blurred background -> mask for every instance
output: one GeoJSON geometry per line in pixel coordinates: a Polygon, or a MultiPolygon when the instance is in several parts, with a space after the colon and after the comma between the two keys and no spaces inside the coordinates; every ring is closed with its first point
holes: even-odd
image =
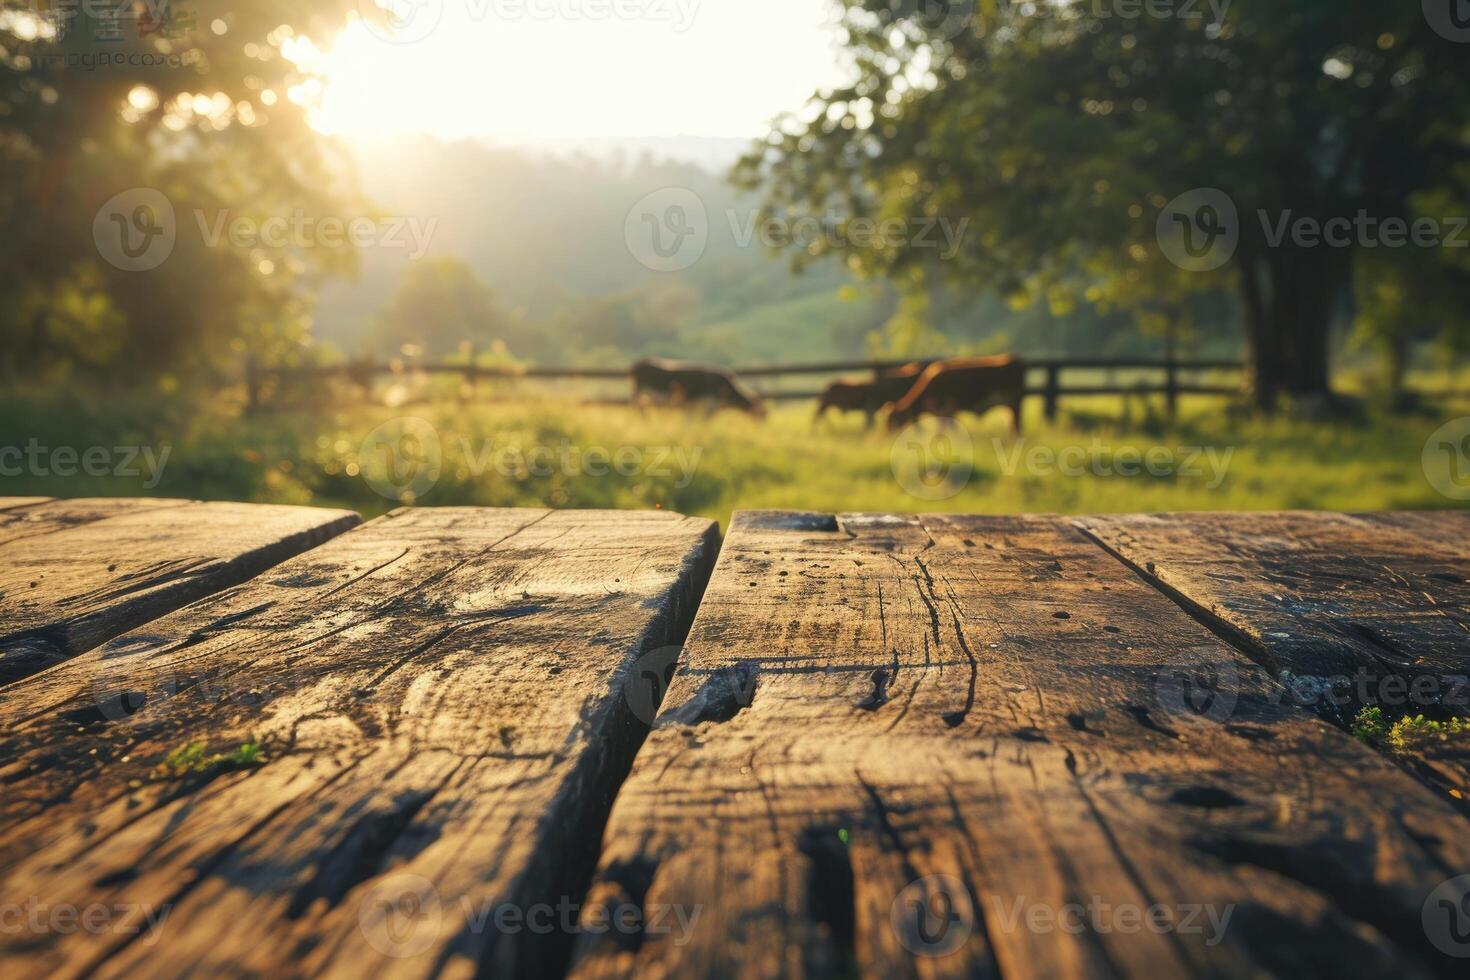
{"type": "Polygon", "coordinates": [[[1459,0],[421,0],[6,0],[0,8],[0,271],[0,496],[161,495],[347,506],[372,514],[406,503],[668,508],[725,520],[733,507],[987,511],[1453,508],[1470,500],[1470,101],[1470,6],[1459,0]],[[891,428],[856,411],[815,417],[813,397],[835,378],[869,379],[889,365],[1007,353],[1029,365],[1021,433],[1003,408],[891,428]],[[712,403],[632,403],[628,366],[650,355],[729,369],[768,402],[764,418],[712,403]]]}

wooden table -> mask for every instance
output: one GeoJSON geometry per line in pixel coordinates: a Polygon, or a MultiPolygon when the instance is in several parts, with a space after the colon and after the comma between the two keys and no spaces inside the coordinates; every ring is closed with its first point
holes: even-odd
{"type": "Polygon", "coordinates": [[[1388,754],[1345,731],[1361,708],[1445,717],[1470,714],[1470,513],[988,517],[738,513],[723,543],[711,522],[662,513],[407,509],[364,524],[342,511],[172,501],[0,499],[0,959],[15,975],[894,976],[1470,976],[1470,736],[1388,754]]]}

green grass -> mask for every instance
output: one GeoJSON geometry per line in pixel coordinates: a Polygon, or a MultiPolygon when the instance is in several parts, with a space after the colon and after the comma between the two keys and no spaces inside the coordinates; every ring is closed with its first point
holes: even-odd
{"type": "Polygon", "coordinates": [[[143,476],[0,475],[0,496],[149,495],[341,506],[375,516],[396,505],[395,490],[375,491],[388,473],[383,439],[364,443],[381,424],[404,465],[397,483],[415,492],[416,504],[668,509],[727,521],[732,509],[768,507],[825,511],[1092,512],[1306,508],[1361,510],[1464,506],[1436,492],[1424,475],[1420,457],[1430,433],[1448,419],[1470,414],[1470,405],[1439,402],[1409,417],[1364,409],[1351,420],[1315,421],[1253,417],[1216,398],[1185,399],[1178,421],[1165,420],[1158,401],[1112,397],[1067,400],[1057,423],[1045,423],[1034,399],[1028,406],[1025,436],[1016,441],[1003,411],[963,420],[965,435],[950,438],[931,420],[918,429],[919,442],[947,458],[965,461],[963,438],[971,440],[969,475],[933,480],[935,491],[898,474],[915,473],[916,451],[883,431],[864,432],[857,416],[814,430],[809,404],[779,406],[763,423],[729,412],[706,416],[677,411],[595,406],[529,395],[518,402],[462,405],[447,399],[395,409],[368,405],[298,408],[244,419],[226,408],[110,401],[89,406],[13,396],[0,402],[0,446],[131,446],[171,447],[161,480],[149,489],[143,476]],[[552,461],[553,472],[539,474],[516,464],[516,454],[545,446],[554,454],[625,448],[627,472],[596,475],[552,461]],[[410,485],[420,448],[412,438],[395,442],[404,417],[431,424],[439,444],[437,480],[410,485]],[[1123,451],[1154,454],[1151,474],[1108,472],[1104,464],[1123,451]],[[1036,463],[1062,450],[1084,469],[1071,475],[1036,463]],[[665,454],[666,473],[649,472],[649,465],[665,454]],[[1198,449],[1197,473],[1186,465],[1198,449]]]}
{"type": "Polygon", "coordinates": [[[1456,717],[1444,721],[1428,719],[1422,714],[1403,717],[1391,723],[1385,718],[1380,708],[1370,707],[1360,710],[1351,727],[1352,734],[1360,740],[1379,749],[1398,754],[1416,751],[1439,743],[1460,742],[1470,735],[1470,720],[1456,717]]]}
{"type": "Polygon", "coordinates": [[[202,742],[188,743],[173,751],[154,770],[154,777],[163,780],[177,780],[193,776],[208,775],[263,765],[267,761],[262,744],[252,740],[242,744],[230,752],[209,754],[202,742]]]}

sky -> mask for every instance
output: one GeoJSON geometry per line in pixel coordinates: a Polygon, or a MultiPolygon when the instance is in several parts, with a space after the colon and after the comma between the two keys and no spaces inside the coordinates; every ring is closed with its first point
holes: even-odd
{"type": "Polygon", "coordinates": [[[509,142],[681,136],[754,137],[780,112],[800,109],[814,90],[840,79],[830,0],[359,0],[362,9],[375,16],[374,4],[388,6],[402,17],[395,31],[374,16],[353,20],[341,35],[318,45],[327,82],[314,122],[326,133],[375,138],[422,131],[446,139],[476,137],[509,142]]]}

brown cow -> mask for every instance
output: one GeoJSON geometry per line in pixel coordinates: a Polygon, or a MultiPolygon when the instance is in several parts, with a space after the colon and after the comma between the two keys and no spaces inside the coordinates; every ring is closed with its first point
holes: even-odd
{"type": "Polygon", "coordinates": [[[886,405],[902,397],[912,386],[925,365],[917,362],[881,372],[871,381],[836,381],[829,384],[819,397],[814,424],[824,418],[829,409],[835,409],[840,413],[859,411],[865,412],[867,428],[871,428],[877,413],[886,405]]]}
{"type": "Polygon", "coordinates": [[[701,402],[738,409],[763,418],[765,414],[765,407],[759,395],[745,387],[732,373],[721,369],[652,358],[638,361],[631,369],[635,400],[657,398],[674,405],[701,402]]]}
{"type": "Polygon", "coordinates": [[[890,431],[900,429],[926,414],[952,417],[963,410],[983,414],[992,407],[1005,406],[1011,409],[1015,431],[1020,432],[1026,373],[1025,364],[1014,355],[994,357],[953,359],[932,364],[922,373],[907,393],[891,405],[887,422],[890,431]]]}

